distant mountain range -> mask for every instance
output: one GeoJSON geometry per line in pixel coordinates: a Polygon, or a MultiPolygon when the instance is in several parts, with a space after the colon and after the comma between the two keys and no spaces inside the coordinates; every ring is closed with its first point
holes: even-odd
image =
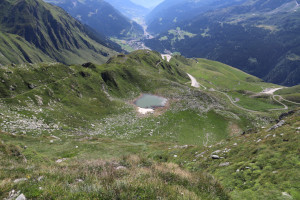
{"type": "MultiPolygon", "coordinates": [[[[105,1],[101,0],[64,0],[60,1],[54,0],[45,0],[48,2],[56,5],[62,8],[72,16],[80,21],[85,24],[91,27],[100,33],[108,37],[126,38],[131,37],[135,37],[143,35],[143,28],[135,22],[126,17],[117,10],[111,5],[105,1]]],[[[142,7],[136,5],[132,3],[127,5],[129,7],[125,7],[122,5],[126,5],[126,2],[121,4],[117,0],[113,0],[114,5],[119,5],[118,8],[126,13],[134,13],[142,7]],[[130,10],[131,7],[134,10],[130,10]]]]}
{"type": "Polygon", "coordinates": [[[148,31],[154,34],[160,33],[161,32],[166,31],[172,27],[181,23],[192,19],[200,14],[210,10],[224,7],[239,4],[247,0],[165,0],[150,12],[146,17],[146,21],[148,25],[148,31]]]}
{"type": "MultiPolygon", "coordinates": [[[[149,30],[159,35],[154,39],[146,41],[146,45],[154,49],[162,52],[166,50],[173,52],[179,52],[183,55],[189,57],[203,57],[219,61],[241,69],[246,72],[264,79],[266,81],[285,85],[289,86],[299,84],[300,80],[300,10],[299,1],[293,0],[258,0],[222,1],[222,6],[215,0],[205,1],[209,6],[201,8],[203,12],[196,16],[192,13],[188,16],[181,17],[181,13],[186,13],[181,0],[175,2],[169,7],[165,4],[168,0],[155,9],[147,17],[149,25],[149,30]],[[155,14],[157,19],[160,16],[161,25],[156,21],[149,20],[155,14]],[[183,12],[172,12],[175,8],[182,9],[183,12]],[[163,15],[157,14],[160,8],[163,15]],[[178,20],[172,24],[170,19],[178,20]],[[160,27],[167,26],[167,30],[160,27]]],[[[203,1],[187,1],[187,10],[192,10],[188,5],[198,5],[203,1]]]]}
{"type": "Polygon", "coordinates": [[[31,63],[47,61],[56,61],[64,63],[81,63],[89,61],[93,61],[99,63],[105,62],[109,56],[117,53],[113,49],[121,51],[120,46],[110,41],[110,40],[94,31],[73,18],[60,8],[51,5],[40,0],[3,0],[0,5],[0,64],[5,65],[3,64],[30,62],[31,63]]]}

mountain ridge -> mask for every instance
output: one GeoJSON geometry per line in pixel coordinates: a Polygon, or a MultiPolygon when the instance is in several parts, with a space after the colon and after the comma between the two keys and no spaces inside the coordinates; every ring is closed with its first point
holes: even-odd
{"type": "Polygon", "coordinates": [[[116,54],[112,49],[120,50],[119,46],[109,40],[105,37],[98,34],[94,31],[72,18],[60,8],[51,5],[39,0],[28,1],[10,0],[6,0],[1,4],[0,25],[0,31],[7,36],[3,40],[4,44],[1,48],[2,55],[1,64],[7,64],[11,62],[17,63],[22,62],[30,62],[57,61],[65,63],[76,63],[87,62],[89,58],[91,61],[106,62],[108,54],[116,54]],[[12,56],[13,52],[7,51],[7,48],[15,52],[19,52],[16,57],[12,56]],[[32,51],[33,48],[38,51],[32,51]]]}
{"type": "Polygon", "coordinates": [[[123,15],[120,11],[116,10],[112,5],[107,2],[103,0],[86,0],[82,1],[76,0],[77,1],[70,0],[58,1],[48,0],[47,2],[51,3],[62,8],[72,16],[80,21],[85,24],[91,27],[98,32],[108,37],[116,37],[120,38],[137,37],[143,35],[143,31],[142,27],[135,22],[136,21],[131,20],[123,15]]]}

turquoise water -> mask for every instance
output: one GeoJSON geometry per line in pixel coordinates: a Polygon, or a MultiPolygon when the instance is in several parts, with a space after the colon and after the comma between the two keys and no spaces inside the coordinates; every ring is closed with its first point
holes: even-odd
{"type": "Polygon", "coordinates": [[[162,97],[157,96],[148,94],[143,94],[141,97],[134,102],[138,107],[145,108],[151,108],[160,107],[164,107],[167,101],[167,99],[162,97]]]}

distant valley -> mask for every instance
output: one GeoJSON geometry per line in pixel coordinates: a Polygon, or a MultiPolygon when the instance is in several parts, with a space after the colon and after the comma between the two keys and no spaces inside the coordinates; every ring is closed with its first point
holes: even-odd
{"type": "Polygon", "coordinates": [[[182,1],[176,2],[172,0],[172,6],[168,7],[167,0],[155,9],[147,17],[147,21],[149,25],[148,30],[157,35],[155,39],[145,41],[146,45],[155,50],[162,52],[166,50],[170,52],[179,52],[183,55],[189,57],[203,57],[223,62],[271,82],[286,85],[296,85],[300,83],[299,76],[300,71],[299,64],[299,38],[298,34],[300,26],[299,17],[300,10],[298,2],[294,0],[276,1],[222,1],[222,4],[217,1],[208,1],[204,6],[201,2],[186,4],[182,1]],[[178,8],[184,12],[172,12],[178,8]],[[178,13],[183,13],[188,11],[187,15],[182,16],[178,13]]]}

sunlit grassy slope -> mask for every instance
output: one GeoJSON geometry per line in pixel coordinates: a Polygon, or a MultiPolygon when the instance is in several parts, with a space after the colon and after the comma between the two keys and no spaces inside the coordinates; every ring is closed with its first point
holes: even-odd
{"type": "Polygon", "coordinates": [[[272,109],[279,109],[284,107],[279,104],[272,99],[270,95],[258,94],[267,88],[276,88],[283,87],[271,83],[267,83],[258,78],[241,71],[237,69],[219,62],[217,62],[205,59],[191,59],[187,60],[180,56],[176,56],[172,61],[186,71],[195,77],[202,86],[201,89],[204,89],[205,86],[207,91],[217,90],[223,92],[229,95],[234,102],[244,108],[255,111],[263,111],[265,112],[272,109]]]}
{"type": "Polygon", "coordinates": [[[289,88],[284,88],[275,92],[276,95],[280,95],[284,97],[286,99],[290,101],[291,101],[295,102],[300,103],[300,85],[296,85],[298,86],[294,86],[289,88]]]}

